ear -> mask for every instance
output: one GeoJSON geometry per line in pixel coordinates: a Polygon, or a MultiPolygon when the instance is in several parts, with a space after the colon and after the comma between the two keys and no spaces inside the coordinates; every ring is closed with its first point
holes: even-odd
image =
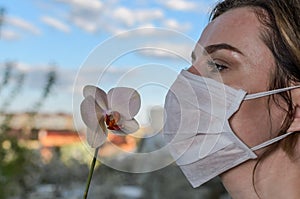
{"type": "Polygon", "coordinates": [[[292,99],[294,104],[296,107],[295,115],[294,115],[295,117],[293,122],[288,130],[288,132],[291,132],[300,131],[300,89],[298,88],[299,89],[295,89],[291,91],[292,95],[292,99]]]}

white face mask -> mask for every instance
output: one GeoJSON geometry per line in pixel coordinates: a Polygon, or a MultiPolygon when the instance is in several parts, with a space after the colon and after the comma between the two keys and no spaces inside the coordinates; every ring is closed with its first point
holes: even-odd
{"type": "Polygon", "coordinates": [[[253,94],[248,94],[242,90],[238,90],[211,79],[195,75],[187,71],[183,70],[179,75],[166,96],[165,104],[166,116],[164,130],[164,136],[169,145],[169,149],[171,154],[193,187],[197,187],[224,172],[250,159],[256,159],[257,155],[253,151],[260,149],[280,140],[292,133],[291,132],[267,141],[257,146],[250,148],[241,141],[232,130],[229,123],[229,119],[239,108],[243,100],[250,100],[290,90],[296,88],[300,88],[297,86],[270,91],[253,94]]]}

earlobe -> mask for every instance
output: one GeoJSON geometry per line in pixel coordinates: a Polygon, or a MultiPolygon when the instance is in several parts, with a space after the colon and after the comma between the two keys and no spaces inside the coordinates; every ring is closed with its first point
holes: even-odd
{"type": "Polygon", "coordinates": [[[288,130],[290,132],[300,131],[300,89],[294,89],[292,92],[292,96],[293,102],[296,107],[296,109],[294,117],[295,117],[293,122],[288,130]]]}

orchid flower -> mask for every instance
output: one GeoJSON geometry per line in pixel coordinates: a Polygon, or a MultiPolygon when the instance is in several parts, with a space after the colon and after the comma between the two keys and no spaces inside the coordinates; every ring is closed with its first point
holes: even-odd
{"type": "Polygon", "coordinates": [[[102,90],[95,86],[89,85],[84,87],[83,94],[85,98],[81,104],[81,113],[82,119],[88,128],[87,129],[87,141],[90,146],[94,148],[98,148],[106,141],[108,130],[115,134],[126,135],[134,132],[139,129],[139,125],[137,121],[133,118],[138,112],[140,108],[141,102],[139,93],[135,90],[131,88],[124,87],[120,87],[112,88],[107,94],[102,90]]]}

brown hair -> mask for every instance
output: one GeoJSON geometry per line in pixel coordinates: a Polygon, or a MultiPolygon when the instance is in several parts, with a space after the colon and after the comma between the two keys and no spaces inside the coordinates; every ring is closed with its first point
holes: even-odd
{"type": "MultiPolygon", "coordinates": [[[[260,36],[262,40],[271,51],[275,59],[276,67],[270,80],[270,84],[269,88],[270,90],[287,87],[300,82],[300,0],[224,0],[216,5],[211,13],[210,18],[211,21],[228,11],[236,8],[247,7],[252,8],[262,25],[262,29],[260,36]]],[[[286,133],[294,118],[295,110],[295,106],[293,103],[290,92],[285,92],[278,95],[284,100],[285,105],[280,104],[278,99],[273,96],[270,98],[281,108],[286,111],[286,116],[279,132],[278,131],[278,136],[286,133]]],[[[295,149],[297,144],[299,133],[295,133],[282,140],[281,142],[274,145],[264,154],[260,158],[257,164],[276,149],[278,145],[288,154],[291,159],[295,156],[295,149]]],[[[257,165],[256,165],[253,172],[253,185],[254,183],[254,175],[257,165]]]]}

